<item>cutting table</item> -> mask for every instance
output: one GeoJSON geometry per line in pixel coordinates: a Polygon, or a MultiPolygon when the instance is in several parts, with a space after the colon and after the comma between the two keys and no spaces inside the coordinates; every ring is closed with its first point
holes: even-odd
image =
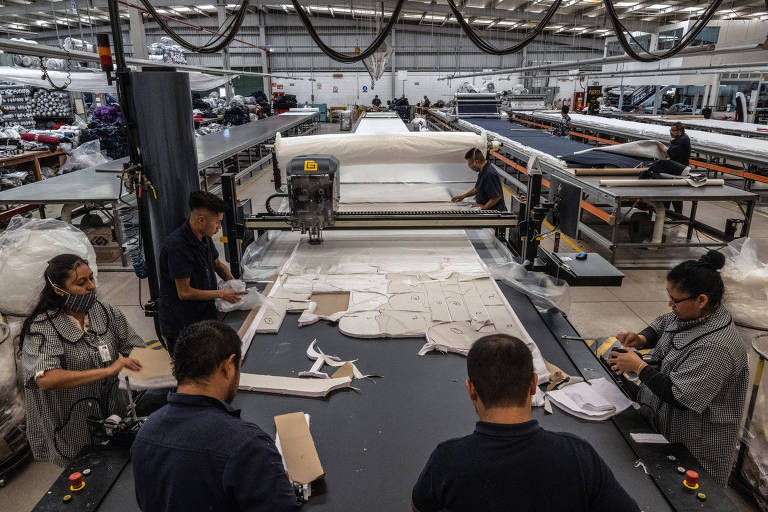
{"type": "Polygon", "coordinates": [[[595,147],[577,141],[553,136],[546,131],[506,120],[474,118],[469,121],[450,117],[440,112],[432,111],[430,115],[430,122],[433,128],[479,132],[486,129],[490,137],[501,142],[502,146],[500,152],[492,152],[497,164],[507,175],[502,177],[509,184],[523,192],[527,191],[526,163],[532,154],[543,154],[548,158],[541,158],[540,165],[545,176],[553,177],[581,188],[585,197],[581,204],[582,211],[578,226],[581,234],[609,252],[611,263],[615,261],[619,248],[645,247],[721,247],[731,241],[722,228],[708,225],[697,219],[696,215],[699,202],[712,201],[731,201],[739,206],[743,222],[739,236],[748,236],[752,217],[758,197],[755,193],[729,186],[683,187],[600,187],[600,177],[575,176],[557,156],[595,147]],[[662,243],[628,242],[620,238],[619,228],[629,205],[639,200],[658,202],[663,201],[689,201],[692,205],[690,213],[686,216],[677,216],[670,212],[666,212],[676,223],[688,225],[684,241],[669,241],[662,243]],[[692,240],[696,229],[708,235],[714,240],[692,240]],[[598,225],[585,222],[591,218],[603,222],[598,225]]]}
{"type": "MultiPolygon", "coordinates": [[[[354,339],[343,336],[336,327],[323,322],[299,329],[295,315],[288,315],[278,335],[260,335],[255,338],[243,365],[243,372],[293,376],[312,365],[304,353],[314,338],[325,353],[356,360],[362,372],[382,375],[380,379],[355,380],[354,386],[360,390],[340,390],[321,400],[242,392],[238,393],[233,405],[242,410],[242,417],[274,436],[274,415],[302,411],[311,415],[311,431],[326,474],[327,493],[312,497],[305,506],[308,510],[329,511],[367,510],[373,512],[409,509],[411,489],[433,448],[444,440],[473,432],[476,416],[465,389],[466,358],[453,354],[416,355],[424,339],[354,339]]],[[[626,439],[626,432],[651,432],[643,419],[632,409],[611,421],[591,422],[578,419],[555,408],[551,416],[541,408],[535,408],[533,415],[546,429],[573,433],[592,443],[623,485],[645,512],[696,510],[735,510],[722,492],[702,471],[701,486],[708,496],[706,503],[684,493],[675,468],[682,464],[688,469],[700,469],[681,446],[669,445],[655,453],[626,439]],[[641,458],[650,476],[635,462],[641,458]],[[675,461],[666,458],[674,453],[675,461]]],[[[546,359],[573,375],[595,378],[608,376],[583,342],[559,339],[577,333],[561,313],[540,314],[525,296],[500,282],[501,289],[546,359]]],[[[120,473],[97,510],[116,512],[138,511],[130,463],[120,473]]],[[[238,329],[245,314],[241,312],[226,317],[229,324],[238,329]]],[[[64,491],[53,485],[52,503],[58,503],[64,491]]],[[[91,466],[94,476],[101,468],[91,466]]],[[[67,507],[77,509],[74,502],[67,507]]]]}

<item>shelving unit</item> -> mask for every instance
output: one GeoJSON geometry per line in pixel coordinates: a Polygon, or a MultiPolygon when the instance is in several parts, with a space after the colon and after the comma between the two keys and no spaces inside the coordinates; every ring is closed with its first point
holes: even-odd
{"type": "Polygon", "coordinates": [[[31,114],[30,102],[32,90],[27,86],[5,82],[0,82],[0,96],[2,96],[2,107],[10,112],[0,115],[0,128],[5,128],[20,125],[26,128],[35,128],[35,122],[31,114]]]}

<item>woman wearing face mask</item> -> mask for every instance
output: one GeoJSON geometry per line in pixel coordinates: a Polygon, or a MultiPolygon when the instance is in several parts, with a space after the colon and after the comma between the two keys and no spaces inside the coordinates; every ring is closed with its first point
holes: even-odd
{"type": "Polygon", "coordinates": [[[738,432],[749,378],[747,354],[729,313],[722,304],[724,286],[719,271],[725,260],[722,254],[711,251],[697,261],[685,261],[668,272],[666,289],[672,311],[657,318],[650,326],[639,333],[621,333],[616,336],[628,350],[624,353],[614,351],[609,362],[617,373],[636,372],[642,383],[637,400],[642,406],[641,410],[657,431],[670,441],[683,443],[705,469],[723,486],[727,484],[736,452],[738,432]],[[647,363],[629,348],[652,348],[647,363]]]}
{"type": "Polygon", "coordinates": [[[45,285],[35,310],[25,321],[20,334],[27,420],[27,435],[35,459],[50,461],[64,466],[90,441],[86,418],[91,416],[103,419],[113,414],[125,416],[126,394],[118,389],[117,375],[122,368],[141,369],[139,361],[126,357],[134,347],[143,347],[143,341],[130,326],[120,310],[97,299],[94,277],[87,261],[75,255],[63,254],[50,260],[44,275],[45,285]]]}

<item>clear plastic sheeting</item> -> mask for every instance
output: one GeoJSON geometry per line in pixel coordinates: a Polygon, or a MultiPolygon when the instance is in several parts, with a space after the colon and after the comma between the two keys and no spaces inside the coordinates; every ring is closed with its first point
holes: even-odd
{"type": "Polygon", "coordinates": [[[363,63],[370,75],[372,83],[380,79],[383,75],[386,69],[386,65],[394,50],[386,41],[380,45],[372,55],[367,58],[363,59],[363,63]]]}
{"type": "Polygon", "coordinates": [[[60,173],[63,174],[103,164],[111,160],[102,154],[100,148],[100,141],[97,139],[82,144],[77,148],[73,150],[68,155],[65,164],[61,166],[60,173]]]}
{"type": "Polygon", "coordinates": [[[17,372],[17,363],[14,339],[18,334],[18,329],[14,329],[6,323],[0,321],[0,463],[2,463],[5,456],[12,450],[3,440],[12,438],[11,432],[23,424],[25,416],[24,404],[17,372]]]}
{"type": "Polygon", "coordinates": [[[567,314],[570,307],[570,299],[569,286],[565,281],[537,272],[531,272],[522,265],[513,261],[504,264],[490,267],[491,275],[494,279],[500,280],[509,286],[527,295],[535,306],[541,311],[548,311],[554,308],[567,314]]]}
{"type": "Polygon", "coordinates": [[[222,299],[215,299],[217,310],[225,313],[237,310],[249,310],[258,307],[271,304],[271,302],[254,288],[248,289],[242,280],[235,279],[229,281],[219,282],[219,289],[229,288],[239,292],[245,292],[237,303],[231,303],[222,299]]]}
{"type": "Polygon", "coordinates": [[[246,247],[242,258],[242,277],[245,282],[272,281],[276,277],[281,268],[292,254],[301,237],[299,232],[268,231],[246,247]]]}
{"type": "Polygon", "coordinates": [[[20,216],[15,216],[11,220],[6,231],[0,234],[0,312],[14,316],[27,316],[32,313],[44,285],[44,272],[50,259],[61,254],[75,254],[89,261],[95,277],[97,276],[96,255],[86,235],[81,231],[69,224],[55,219],[26,219],[20,216]]]}
{"type": "Polygon", "coordinates": [[[768,330],[768,263],[759,257],[755,241],[750,238],[742,238],[732,241],[724,251],[726,261],[722,271],[722,275],[725,286],[725,303],[735,322],[741,325],[762,330],[768,330]]]}

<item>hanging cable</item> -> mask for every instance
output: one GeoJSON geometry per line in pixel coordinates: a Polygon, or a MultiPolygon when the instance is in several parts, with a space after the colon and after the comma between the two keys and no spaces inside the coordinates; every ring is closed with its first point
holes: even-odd
{"type": "Polygon", "coordinates": [[[506,55],[517,52],[525,47],[532,42],[534,38],[541,34],[546,26],[554,15],[560,5],[562,0],[555,0],[536,27],[520,42],[514,45],[500,49],[482,39],[469,24],[464,18],[453,0],[447,0],[448,4],[462,29],[473,43],[481,50],[492,55],[506,55]]]}
{"type": "Polygon", "coordinates": [[[712,0],[712,2],[703,14],[689,31],[682,37],[680,41],[667,51],[661,54],[645,51],[644,55],[638,54],[629,42],[624,33],[626,32],[635,44],[642,50],[643,46],[623,24],[620,20],[613,4],[613,0],[603,0],[607,12],[612,22],[617,37],[620,44],[629,57],[635,60],[642,62],[654,62],[669,58],[678,53],[690,44],[690,43],[710,21],[720,6],[723,0],[712,0]]]}
{"type": "Polygon", "coordinates": [[[217,53],[228,46],[238,32],[245,18],[249,0],[242,0],[240,4],[236,9],[234,14],[228,18],[205,44],[199,46],[190,43],[174,31],[157,11],[149,0],[140,0],[155,21],[171,38],[181,46],[191,51],[199,53],[217,53]]]}
{"type": "Polygon", "coordinates": [[[389,21],[384,28],[367,48],[359,53],[349,54],[338,52],[334,50],[324,43],[315,30],[309,17],[300,3],[296,0],[291,0],[294,7],[299,17],[312,38],[324,53],[334,60],[345,63],[352,63],[360,61],[373,55],[374,53],[389,35],[396,22],[405,3],[405,0],[399,0],[395,8],[389,21]]]}
{"type": "Polygon", "coordinates": [[[68,55],[67,60],[67,76],[66,81],[62,86],[58,86],[54,83],[50,77],[43,57],[39,57],[40,62],[40,66],[43,73],[41,78],[47,80],[51,86],[52,89],[56,91],[65,91],[71,83],[71,58],[67,50],[68,55]]]}

